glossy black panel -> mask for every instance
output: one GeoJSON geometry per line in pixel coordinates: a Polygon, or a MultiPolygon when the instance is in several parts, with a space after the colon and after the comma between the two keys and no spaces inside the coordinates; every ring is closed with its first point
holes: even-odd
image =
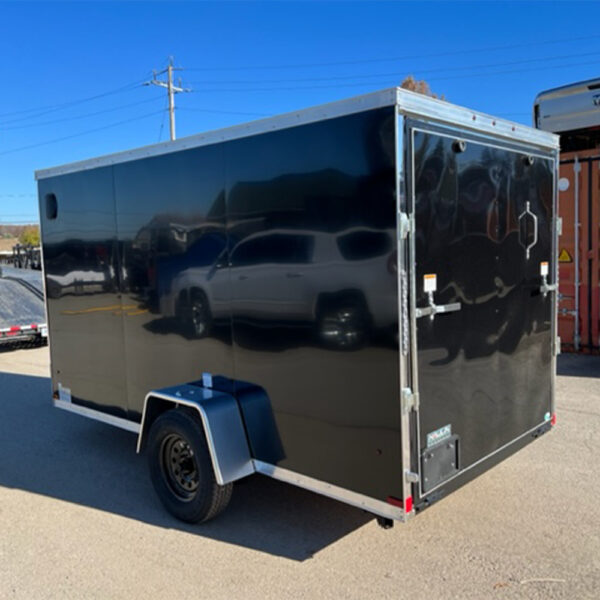
{"type": "Polygon", "coordinates": [[[414,178],[415,186],[417,307],[427,307],[429,299],[424,290],[424,274],[436,274],[435,304],[461,303],[461,311],[417,319],[420,396],[420,432],[421,450],[427,445],[427,434],[449,425],[460,440],[460,468],[469,466],[545,420],[551,401],[551,295],[544,297],[540,292],[540,262],[552,260],[551,228],[553,187],[552,160],[537,158],[530,165],[526,154],[467,139],[465,152],[456,152],[455,138],[419,131],[414,133],[414,178]],[[527,203],[537,219],[537,241],[527,258],[525,247],[534,242],[534,217],[525,214],[527,203]]]}
{"type": "Polygon", "coordinates": [[[123,326],[125,331],[129,405],[132,418],[139,418],[145,396],[150,390],[197,379],[204,371],[233,378],[233,364],[226,248],[223,146],[209,146],[115,165],[114,176],[119,242],[122,254],[123,326]]]}
{"type": "Polygon", "coordinates": [[[227,200],[236,378],[263,386],[270,400],[284,455],[277,465],[309,476],[383,499],[390,495],[401,496],[398,382],[396,262],[395,251],[395,139],[392,107],[239,140],[226,146],[227,200]]]}
{"type": "Polygon", "coordinates": [[[394,111],[391,107],[201,148],[122,163],[109,168],[49,179],[40,183],[41,206],[47,193],[57,194],[57,219],[43,219],[47,272],[61,282],[51,303],[51,341],[56,369],[64,369],[66,384],[89,404],[115,406],[137,421],[149,390],[198,379],[202,373],[211,373],[213,386],[236,391],[255,457],[327,482],[382,499],[401,496],[397,330],[395,155],[394,111]],[[88,280],[78,272],[93,271],[88,280]]]}
{"type": "Polygon", "coordinates": [[[91,172],[77,173],[40,181],[39,185],[41,222],[44,245],[44,266],[50,336],[53,383],[56,391],[59,383],[70,390],[73,402],[83,403],[120,416],[126,416],[127,399],[125,381],[125,359],[119,288],[119,261],[116,232],[112,169],[102,168],[91,172]],[[56,207],[56,219],[49,214],[56,207]],[[51,200],[51,194],[55,195],[56,201],[51,200]]]}

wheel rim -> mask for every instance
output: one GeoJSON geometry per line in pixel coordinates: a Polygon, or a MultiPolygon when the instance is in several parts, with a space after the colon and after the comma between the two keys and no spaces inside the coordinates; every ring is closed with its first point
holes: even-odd
{"type": "Polygon", "coordinates": [[[356,310],[349,308],[345,308],[336,311],[323,318],[321,328],[321,336],[326,342],[335,344],[340,347],[347,347],[352,346],[360,341],[362,334],[362,324],[356,310]]]}
{"type": "Polygon", "coordinates": [[[189,501],[193,499],[196,494],[199,484],[199,472],[196,458],[192,449],[187,441],[177,434],[170,434],[165,437],[162,442],[160,452],[161,464],[163,475],[170,489],[180,500],[189,501]]]}
{"type": "Polygon", "coordinates": [[[192,321],[195,333],[198,335],[202,335],[206,332],[207,326],[207,312],[203,302],[197,299],[193,304],[191,309],[192,321]]]}

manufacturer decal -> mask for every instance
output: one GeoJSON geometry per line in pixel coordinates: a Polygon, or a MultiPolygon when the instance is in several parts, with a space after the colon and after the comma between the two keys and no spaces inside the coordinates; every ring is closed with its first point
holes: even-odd
{"type": "Polygon", "coordinates": [[[451,424],[447,425],[442,427],[437,430],[427,434],[427,448],[429,448],[452,436],[451,424]]]}
{"type": "Polygon", "coordinates": [[[570,263],[572,262],[572,258],[569,252],[564,248],[560,250],[560,253],[558,259],[560,263],[570,263]]]}

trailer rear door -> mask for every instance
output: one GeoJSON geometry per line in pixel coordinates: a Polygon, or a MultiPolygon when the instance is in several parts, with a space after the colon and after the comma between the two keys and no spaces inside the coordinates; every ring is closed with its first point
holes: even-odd
{"type": "Polygon", "coordinates": [[[543,287],[556,283],[553,243],[554,203],[554,160],[550,156],[511,147],[500,142],[409,121],[408,198],[416,223],[411,245],[413,263],[412,298],[413,336],[416,343],[412,386],[419,392],[419,408],[415,422],[419,453],[419,497],[424,497],[550,420],[553,402],[553,309],[556,293],[543,287]]]}

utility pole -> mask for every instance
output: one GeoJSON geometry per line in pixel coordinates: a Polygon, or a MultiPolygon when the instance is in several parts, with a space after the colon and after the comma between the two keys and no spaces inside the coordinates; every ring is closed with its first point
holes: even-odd
{"type": "Polygon", "coordinates": [[[179,79],[179,85],[175,86],[173,83],[173,72],[184,70],[173,66],[173,57],[169,57],[169,63],[166,69],[156,72],[158,71],[153,70],[153,80],[144,83],[144,85],[154,85],[165,88],[167,88],[170,123],[170,137],[171,141],[176,140],[175,125],[175,94],[178,93],[191,92],[191,88],[183,88],[181,85],[181,79],[179,79]],[[165,73],[167,74],[167,82],[156,78],[165,73]]]}

